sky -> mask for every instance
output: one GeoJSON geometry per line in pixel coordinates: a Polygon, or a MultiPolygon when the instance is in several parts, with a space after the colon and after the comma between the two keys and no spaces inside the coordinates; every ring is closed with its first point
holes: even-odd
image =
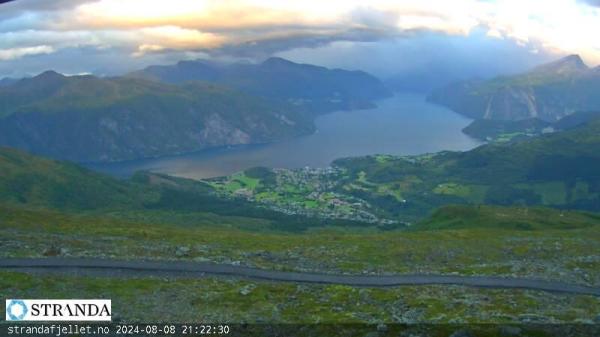
{"type": "Polygon", "coordinates": [[[241,61],[259,61],[273,55],[334,67],[364,69],[382,77],[428,67],[463,69],[469,75],[489,76],[502,72],[517,72],[539,63],[570,54],[580,54],[589,65],[600,65],[600,1],[568,0],[405,0],[303,0],[299,1],[269,0],[17,0],[0,5],[0,77],[32,75],[50,69],[67,74],[93,73],[100,75],[117,75],[153,64],[169,64],[185,59],[209,59],[228,62],[241,61]]]}

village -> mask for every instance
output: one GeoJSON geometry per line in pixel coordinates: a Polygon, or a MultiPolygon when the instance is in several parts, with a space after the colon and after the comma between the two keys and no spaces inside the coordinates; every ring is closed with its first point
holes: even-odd
{"type": "Polygon", "coordinates": [[[351,195],[339,187],[345,170],[337,167],[315,168],[306,167],[299,169],[276,169],[272,170],[275,179],[269,179],[269,183],[262,179],[257,178],[246,172],[238,173],[228,177],[209,181],[220,196],[231,198],[242,198],[248,201],[257,203],[272,210],[289,215],[296,215],[326,219],[337,219],[381,225],[394,224],[399,221],[382,218],[377,215],[372,206],[366,201],[351,195]]]}

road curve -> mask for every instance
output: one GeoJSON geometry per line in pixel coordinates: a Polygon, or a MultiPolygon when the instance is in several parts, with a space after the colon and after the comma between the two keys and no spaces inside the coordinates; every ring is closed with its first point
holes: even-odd
{"type": "Polygon", "coordinates": [[[552,281],[521,278],[511,278],[487,276],[465,276],[443,275],[341,275],[277,271],[230,265],[176,261],[133,261],[94,259],[51,258],[2,258],[0,262],[0,270],[67,274],[86,275],[131,276],[143,275],[148,276],[205,277],[210,275],[281,282],[327,284],[372,287],[388,287],[418,285],[455,285],[486,288],[495,288],[524,289],[563,293],[580,294],[600,296],[600,288],[552,281]]]}

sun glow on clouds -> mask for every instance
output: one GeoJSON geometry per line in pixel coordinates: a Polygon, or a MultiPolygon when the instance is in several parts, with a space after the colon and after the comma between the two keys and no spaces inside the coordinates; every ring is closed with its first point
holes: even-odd
{"type": "Polygon", "coordinates": [[[274,8],[257,6],[254,1],[234,0],[177,0],[173,1],[145,0],[102,0],[80,6],[77,11],[77,21],[81,24],[100,28],[109,27],[135,28],[140,27],[176,25],[187,28],[221,30],[255,27],[263,26],[267,27],[274,24],[296,24],[298,19],[298,12],[287,10],[278,10],[274,8]]]}
{"type": "Polygon", "coordinates": [[[3,61],[11,60],[20,58],[24,56],[29,55],[49,54],[55,51],[53,47],[45,45],[39,45],[41,46],[28,47],[16,48],[4,49],[0,49],[0,60],[3,61]]]}
{"type": "MultiPolygon", "coordinates": [[[[600,8],[586,5],[579,0],[498,0],[492,1],[470,0],[370,0],[298,0],[294,1],[266,0],[78,0],[79,5],[72,5],[51,15],[39,9],[39,19],[34,28],[27,26],[32,20],[23,20],[21,29],[13,28],[9,33],[26,32],[29,37],[27,45],[6,45],[0,28],[0,57],[13,58],[34,54],[48,53],[61,48],[79,45],[121,49],[136,57],[175,50],[190,51],[206,51],[240,45],[254,45],[267,41],[313,37],[318,38],[329,37],[333,41],[349,39],[352,31],[370,32],[369,39],[390,37],[423,31],[433,31],[444,34],[468,35],[475,29],[485,29],[489,38],[511,39],[533,51],[540,49],[561,53],[579,53],[595,64],[600,62],[600,40],[595,37],[600,29],[600,8]],[[68,43],[47,43],[41,38],[49,32],[75,32],[86,37],[76,41],[72,36],[68,43]]],[[[35,1],[22,0],[4,6],[22,7],[23,17],[36,13],[35,1]]],[[[281,48],[290,48],[294,44],[288,44],[281,48]]]]}
{"type": "Polygon", "coordinates": [[[140,39],[147,42],[140,45],[135,56],[140,56],[147,52],[157,52],[168,48],[181,49],[189,49],[212,48],[217,47],[222,45],[225,39],[223,37],[210,33],[203,33],[197,30],[181,28],[176,26],[162,26],[158,27],[140,28],[140,39]]]}

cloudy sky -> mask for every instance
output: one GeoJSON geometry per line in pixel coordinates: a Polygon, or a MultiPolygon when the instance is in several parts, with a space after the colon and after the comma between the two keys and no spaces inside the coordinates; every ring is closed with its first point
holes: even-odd
{"type": "Polygon", "coordinates": [[[30,75],[50,68],[69,74],[88,73],[114,75],[152,64],[173,63],[180,59],[259,60],[272,55],[278,55],[301,61],[354,68],[362,67],[381,76],[408,68],[444,63],[452,63],[488,65],[495,71],[518,70],[562,55],[578,53],[591,65],[600,64],[600,1],[566,0],[405,0],[375,0],[367,1],[345,0],[24,0],[18,0],[0,5],[0,77],[30,75]]]}

